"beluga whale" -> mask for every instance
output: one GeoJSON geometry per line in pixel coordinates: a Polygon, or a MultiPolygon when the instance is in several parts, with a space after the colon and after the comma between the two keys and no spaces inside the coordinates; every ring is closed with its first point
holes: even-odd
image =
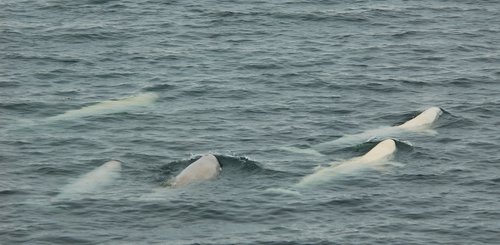
{"type": "Polygon", "coordinates": [[[443,112],[439,107],[431,107],[421,113],[414,118],[396,127],[404,130],[417,131],[421,131],[430,130],[439,117],[443,112]]]}
{"type": "Polygon", "coordinates": [[[311,146],[311,148],[306,148],[306,149],[294,147],[282,147],[282,149],[298,153],[320,156],[322,156],[321,151],[328,151],[332,149],[343,147],[347,145],[355,145],[375,139],[396,138],[406,133],[421,133],[433,135],[438,133],[432,129],[440,116],[444,112],[438,107],[430,107],[411,119],[400,125],[389,127],[383,127],[366,131],[358,134],[346,135],[332,141],[325,142],[311,146]]]}
{"type": "Polygon", "coordinates": [[[76,195],[87,194],[91,194],[99,191],[103,188],[110,185],[114,180],[120,177],[121,166],[121,162],[115,160],[111,160],[98,167],[91,171],[81,176],[77,179],[63,188],[58,197],[68,197],[76,195]]]}
{"type": "Polygon", "coordinates": [[[216,178],[220,173],[222,169],[222,166],[218,160],[214,155],[210,154],[206,154],[188,166],[184,169],[175,177],[168,181],[167,186],[171,187],[176,188],[199,182],[210,180],[216,178]]]}
{"type": "Polygon", "coordinates": [[[393,139],[387,139],[379,143],[368,152],[362,156],[353,158],[345,161],[331,163],[330,166],[324,167],[317,167],[313,173],[302,178],[299,183],[296,184],[297,187],[301,187],[311,185],[318,184],[340,175],[344,174],[348,174],[365,169],[380,167],[391,162],[397,150],[396,143],[393,139]]]}
{"type": "Polygon", "coordinates": [[[115,100],[111,100],[100,102],[74,110],[70,110],[58,115],[44,119],[48,122],[62,120],[70,120],[90,116],[107,114],[120,112],[139,107],[147,106],[151,104],[158,99],[158,94],[151,92],[147,93],[144,93],[129,97],[115,100]]]}

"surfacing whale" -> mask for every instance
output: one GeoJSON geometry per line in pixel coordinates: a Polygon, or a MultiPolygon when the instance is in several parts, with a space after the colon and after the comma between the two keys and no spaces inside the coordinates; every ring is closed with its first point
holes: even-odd
{"type": "Polygon", "coordinates": [[[169,181],[168,185],[175,188],[185,186],[192,183],[200,182],[213,179],[217,177],[220,173],[222,169],[221,165],[218,160],[213,154],[208,154],[203,156],[199,159],[192,163],[178,174],[178,175],[169,181]]]}
{"type": "MultiPolygon", "coordinates": [[[[362,143],[374,138],[391,138],[396,137],[407,132],[427,133],[433,135],[437,133],[432,128],[439,117],[444,112],[438,107],[430,107],[412,119],[400,125],[391,127],[384,127],[363,132],[358,134],[346,135],[332,141],[322,143],[312,146],[312,150],[316,152],[313,154],[317,155],[319,151],[328,150],[335,147],[347,145],[352,145],[362,143]]],[[[298,149],[297,152],[302,152],[307,153],[312,151],[304,152],[303,149],[298,149]]]]}
{"type": "Polygon", "coordinates": [[[345,161],[332,163],[327,167],[320,167],[315,170],[315,172],[302,178],[296,186],[300,187],[320,183],[325,181],[340,174],[348,174],[360,170],[380,166],[388,163],[392,160],[397,149],[395,141],[390,138],[379,143],[368,152],[362,156],[353,158],[345,161]]]}
{"type": "Polygon", "coordinates": [[[395,126],[401,129],[413,131],[422,131],[431,129],[434,124],[438,119],[441,114],[443,113],[441,109],[438,107],[431,107],[421,113],[414,118],[402,124],[403,125],[395,126]]]}

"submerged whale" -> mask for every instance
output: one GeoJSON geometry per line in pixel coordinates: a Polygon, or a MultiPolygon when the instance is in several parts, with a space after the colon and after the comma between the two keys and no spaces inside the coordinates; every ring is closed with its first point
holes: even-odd
{"type": "Polygon", "coordinates": [[[79,194],[92,193],[112,183],[112,181],[120,176],[121,166],[121,162],[114,160],[107,162],[100,166],[90,172],[83,175],[73,182],[63,188],[59,196],[65,196],[73,194],[79,194]]]}
{"type": "Polygon", "coordinates": [[[193,183],[199,182],[216,178],[220,173],[222,169],[221,165],[218,160],[213,154],[208,154],[203,156],[199,159],[192,163],[182,171],[168,183],[172,187],[181,187],[193,183]]]}
{"type": "Polygon", "coordinates": [[[362,169],[380,166],[391,161],[397,149],[395,141],[390,138],[379,143],[368,152],[362,156],[353,158],[348,160],[337,163],[335,162],[327,167],[321,167],[313,173],[302,178],[298,184],[295,184],[299,187],[322,182],[340,174],[345,174],[354,172],[362,169]]]}
{"type": "Polygon", "coordinates": [[[140,107],[149,105],[155,101],[159,96],[155,93],[145,93],[130,97],[116,100],[111,100],[100,102],[96,104],[88,106],[73,110],[68,111],[62,114],[47,118],[46,121],[68,120],[87,116],[114,113],[124,111],[130,108],[136,107],[140,107]]]}

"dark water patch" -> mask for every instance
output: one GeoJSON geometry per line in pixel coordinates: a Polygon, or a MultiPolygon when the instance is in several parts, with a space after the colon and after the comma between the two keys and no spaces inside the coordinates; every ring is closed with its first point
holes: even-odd
{"type": "Polygon", "coordinates": [[[156,83],[149,86],[144,87],[143,90],[145,92],[154,92],[171,91],[177,88],[177,86],[167,82],[165,82],[161,81],[165,79],[166,78],[155,77],[147,82],[156,83]]]}
{"type": "Polygon", "coordinates": [[[100,4],[104,4],[111,3],[116,1],[118,0],[88,0],[87,3],[90,4],[95,4],[99,5],[100,4]]]}
{"type": "MultiPolygon", "coordinates": [[[[251,208],[251,203],[240,202],[237,198],[229,199],[215,200],[211,197],[218,194],[213,194],[206,196],[194,189],[197,188],[202,188],[206,191],[211,191],[199,186],[190,186],[185,188],[178,198],[168,198],[168,194],[163,202],[155,203],[148,203],[140,204],[139,208],[142,210],[149,210],[153,213],[165,213],[164,218],[177,220],[180,222],[198,222],[204,220],[227,221],[240,222],[251,217],[245,210],[251,208]],[[207,199],[201,200],[192,197],[196,195],[202,195],[207,199]],[[193,193],[187,193],[189,188],[193,193]]],[[[172,192],[180,192],[180,190],[169,190],[172,192]]]]}
{"type": "Polygon", "coordinates": [[[250,174],[251,173],[257,173],[261,172],[270,171],[271,170],[266,170],[260,163],[256,162],[245,157],[239,156],[216,155],[217,158],[222,165],[223,167],[224,172],[231,173],[233,173],[232,172],[241,174],[242,172],[250,174]]]}
{"type": "Polygon", "coordinates": [[[260,61],[262,62],[254,63],[250,63],[244,64],[237,69],[248,70],[263,70],[282,69],[283,67],[283,66],[274,61],[260,61]]]}
{"type": "Polygon", "coordinates": [[[436,142],[444,144],[456,144],[462,141],[462,139],[458,138],[445,137],[441,137],[437,139],[436,138],[436,142]]]}
{"type": "Polygon", "coordinates": [[[382,82],[369,82],[359,86],[353,86],[355,90],[356,89],[360,89],[374,91],[383,91],[389,93],[396,93],[404,91],[404,89],[397,86],[387,84],[385,81],[380,81],[382,82]]]}
{"type": "Polygon", "coordinates": [[[362,206],[366,205],[373,202],[370,198],[364,197],[366,198],[360,197],[362,198],[336,198],[320,204],[318,204],[327,208],[334,208],[336,209],[344,207],[349,207],[347,208],[362,206]]]}
{"type": "Polygon", "coordinates": [[[21,195],[29,193],[27,192],[22,190],[8,189],[3,189],[5,190],[0,190],[0,196],[6,195],[4,196],[15,195],[21,195]]]}
{"type": "Polygon", "coordinates": [[[240,88],[236,89],[216,89],[218,90],[214,92],[213,98],[226,99],[226,100],[231,99],[241,99],[243,98],[248,100],[249,99],[258,97],[260,93],[260,91],[251,90],[244,88],[240,88]]]}
{"type": "Polygon", "coordinates": [[[62,99],[64,100],[71,99],[73,97],[79,96],[81,93],[81,91],[77,90],[60,90],[62,91],[58,91],[54,92],[54,95],[59,96],[65,97],[62,99]]]}
{"type": "MultiPolygon", "coordinates": [[[[127,78],[132,76],[136,74],[132,73],[124,72],[110,72],[112,73],[108,73],[94,74],[95,78],[100,79],[121,78],[127,78]]],[[[135,87],[131,84],[121,84],[123,85],[130,88],[131,87],[135,87]]]]}
{"type": "Polygon", "coordinates": [[[426,57],[422,57],[421,60],[430,61],[438,61],[442,62],[446,61],[447,58],[442,56],[424,56],[426,57]]]}
{"type": "Polygon", "coordinates": [[[438,129],[441,128],[447,128],[452,127],[454,128],[466,126],[474,122],[464,117],[463,117],[459,114],[456,115],[453,113],[444,108],[440,107],[441,111],[442,109],[442,113],[441,115],[438,119],[434,126],[434,128],[438,129]]]}
{"type": "Polygon", "coordinates": [[[398,126],[415,117],[422,112],[417,112],[408,111],[400,112],[388,111],[386,112],[382,112],[378,114],[376,119],[379,120],[386,121],[387,125],[394,126],[398,126]]]}
{"type": "Polygon", "coordinates": [[[37,239],[36,240],[44,243],[51,244],[93,244],[95,241],[92,239],[86,239],[82,237],[80,238],[75,237],[67,235],[42,235],[44,236],[37,237],[37,239]]]}
{"type": "Polygon", "coordinates": [[[486,56],[482,57],[477,57],[465,59],[466,62],[471,62],[488,63],[498,63],[500,62],[500,58],[496,57],[486,56]]]}
{"type": "Polygon", "coordinates": [[[57,63],[70,65],[84,61],[81,59],[69,57],[47,56],[36,55],[32,55],[17,53],[11,53],[7,55],[6,54],[6,59],[18,60],[30,62],[32,61],[35,62],[44,62],[57,63]]]}
{"type": "Polygon", "coordinates": [[[435,54],[436,52],[435,50],[428,48],[416,48],[412,49],[413,52],[425,54],[435,54]]]}
{"type": "Polygon", "coordinates": [[[7,110],[21,113],[26,116],[26,115],[42,113],[44,108],[51,108],[55,106],[54,104],[47,103],[43,102],[27,100],[23,101],[18,101],[0,102],[0,108],[7,110]]]}
{"type": "Polygon", "coordinates": [[[22,86],[21,83],[12,81],[1,81],[0,84],[0,88],[14,88],[22,86]]]}
{"type": "Polygon", "coordinates": [[[414,146],[411,144],[409,142],[397,139],[393,139],[395,140],[397,149],[398,155],[401,154],[407,154],[413,151],[414,150],[414,146]]]}
{"type": "Polygon", "coordinates": [[[48,142],[47,143],[52,147],[70,147],[72,146],[85,148],[88,147],[92,149],[98,149],[102,147],[101,142],[91,139],[87,138],[73,137],[71,138],[47,138],[48,142]]]}
{"type": "Polygon", "coordinates": [[[495,149],[498,145],[496,141],[492,140],[476,140],[472,141],[471,139],[471,141],[467,143],[467,146],[473,149],[495,149]]]}
{"type": "Polygon", "coordinates": [[[478,81],[474,81],[469,78],[456,78],[447,83],[451,86],[461,87],[464,88],[468,88],[472,87],[475,82],[477,82],[478,81]]]}
{"type": "Polygon", "coordinates": [[[217,87],[208,85],[199,85],[195,86],[187,88],[182,88],[184,89],[179,92],[181,92],[179,96],[193,97],[197,98],[196,97],[204,96],[208,95],[217,89],[217,87]]]}
{"type": "Polygon", "coordinates": [[[80,44],[88,42],[99,41],[124,40],[129,39],[136,36],[132,34],[118,30],[113,31],[98,27],[94,28],[84,29],[79,29],[71,30],[71,32],[59,33],[58,35],[50,36],[51,40],[57,42],[61,42],[73,44],[80,44]]]}
{"type": "Polygon", "coordinates": [[[500,179],[498,178],[479,179],[467,178],[468,179],[464,179],[457,185],[464,186],[478,186],[484,188],[495,188],[500,186],[500,179]]]}
{"type": "Polygon", "coordinates": [[[396,177],[396,180],[405,182],[409,182],[422,183],[427,185],[436,184],[441,184],[446,183],[450,180],[444,176],[440,174],[428,173],[430,174],[425,174],[421,173],[423,174],[403,174],[399,176],[396,177]]]}
{"type": "Polygon", "coordinates": [[[269,16],[277,19],[294,20],[302,21],[319,22],[332,22],[336,21],[341,22],[347,22],[362,23],[369,22],[369,19],[365,18],[361,15],[353,13],[349,13],[345,12],[343,13],[327,12],[322,12],[316,11],[311,13],[303,12],[270,12],[269,16]]]}
{"type": "Polygon", "coordinates": [[[491,182],[496,184],[500,184],[500,177],[498,178],[494,178],[490,180],[491,182]]]}
{"type": "Polygon", "coordinates": [[[392,37],[397,38],[406,38],[418,36],[420,33],[417,31],[404,31],[399,33],[393,34],[392,33],[392,37]]]}
{"type": "Polygon", "coordinates": [[[44,165],[42,165],[37,167],[35,166],[30,166],[31,169],[32,167],[32,171],[36,172],[36,173],[41,175],[58,176],[68,176],[76,174],[75,170],[71,170],[67,168],[60,166],[62,167],[56,167],[44,165]]]}
{"type": "MultiPolygon", "coordinates": [[[[332,244],[332,241],[330,241],[326,239],[319,239],[321,238],[313,239],[286,239],[282,238],[284,239],[273,239],[273,241],[263,240],[256,239],[256,243],[264,245],[299,245],[297,244],[306,245],[327,245],[332,244]]],[[[253,244],[251,243],[242,243],[245,244],[253,244]]]]}
{"type": "MultiPolygon", "coordinates": [[[[149,153],[131,152],[127,152],[123,154],[122,153],[121,158],[129,160],[123,162],[127,164],[128,165],[135,165],[139,164],[141,165],[145,165],[146,169],[157,169],[156,164],[160,164],[166,162],[165,155],[161,154],[157,154],[157,155],[149,153]],[[156,163],[154,164],[145,164],[147,163],[156,163]]],[[[142,142],[140,143],[144,143],[146,142],[142,142]]]]}
{"type": "Polygon", "coordinates": [[[58,75],[53,73],[36,73],[32,75],[34,76],[34,77],[41,80],[47,80],[54,79],[58,77],[58,75]]]}

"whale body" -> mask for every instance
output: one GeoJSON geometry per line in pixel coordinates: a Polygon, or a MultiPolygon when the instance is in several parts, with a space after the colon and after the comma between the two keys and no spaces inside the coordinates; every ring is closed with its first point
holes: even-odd
{"type": "Polygon", "coordinates": [[[66,120],[83,117],[94,115],[99,115],[119,112],[124,111],[132,107],[140,107],[149,105],[155,101],[159,96],[155,93],[144,93],[138,95],[122,99],[105,101],[78,109],[68,111],[62,114],[51,117],[46,119],[48,121],[66,120]]]}
{"type": "Polygon", "coordinates": [[[414,131],[419,130],[427,130],[431,128],[432,126],[437,120],[442,113],[442,110],[438,107],[432,107],[424,111],[414,118],[398,126],[397,127],[402,129],[414,131]]]}
{"type": "MultiPolygon", "coordinates": [[[[438,107],[430,107],[412,119],[400,125],[391,127],[383,127],[366,131],[358,134],[346,135],[332,141],[322,143],[312,146],[313,150],[315,150],[314,155],[320,154],[318,151],[328,150],[334,147],[356,144],[368,141],[374,138],[393,138],[405,133],[408,132],[427,133],[432,135],[437,133],[431,129],[442,113],[442,110],[438,107]]],[[[309,153],[302,150],[296,150],[296,152],[302,152],[309,153]]]]}
{"type": "Polygon", "coordinates": [[[339,163],[335,163],[330,164],[330,166],[317,169],[314,173],[308,175],[301,179],[297,186],[304,186],[308,185],[322,182],[340,174],[345,174],[354,172],[363,169],[372,167],[376,167],[387,163],[392,160],[395,153],[397,149],[395,141],[391,139],[387,139],[379,143],[368,152],[362,156],[353,158],[339,163]]]}
{"type": "Polygon", "coordinates": [[[178,174],[177,176],[170,181],[170,186],[175,188],[176,187],[181,187],[192,183],[199,182],[216,178],[222,170],[221,165],[215,156],[211,154],[208,154],[203,156],[199,159],[192,163],[178,174]]]}
{"type": "Polygon", "coordinates": [[[92,171],[81,176],[77,180],[63,188],[60,195],[64,196],[71,194],[77,194],[92,193],[112,183],[111,182],[120,176],[121,166],[121,162],[114,160],[105,163],[92,171]]]}

